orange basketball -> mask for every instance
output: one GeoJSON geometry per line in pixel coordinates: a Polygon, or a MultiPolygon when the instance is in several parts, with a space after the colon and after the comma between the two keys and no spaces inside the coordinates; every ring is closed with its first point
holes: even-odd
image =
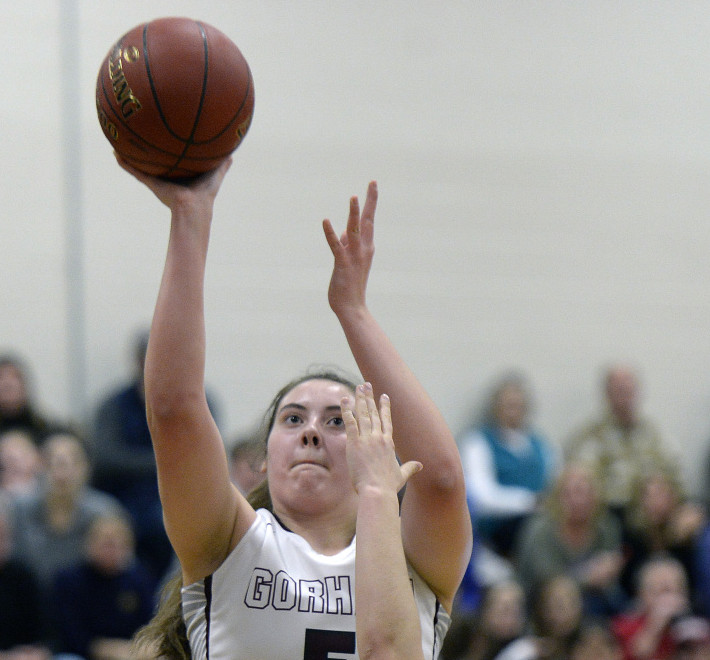
{"type": "Polygon", "coordinates": [[[98,118],[104,134],[115,150],[137,169],[149,174],[172,179],[189,179],[214,168],[238,147],[248,130],[252,119],[254,104],[254,87],[250,67],[237,46],[221,31],[201,21],[177,17],[165,17],[137,26],[121,37],[109,51],[100,68],[96,84],[96,103],[98,118]]]}

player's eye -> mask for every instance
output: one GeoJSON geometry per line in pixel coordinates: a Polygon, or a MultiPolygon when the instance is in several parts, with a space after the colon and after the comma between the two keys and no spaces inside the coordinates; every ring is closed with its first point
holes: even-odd
{"type": "Polygon", "coordinates": [[[331,418],[328,423],[330,425],[334,426],[339,427],[344,425],[344,421],[342,417],[338,416],[331,418]]]}

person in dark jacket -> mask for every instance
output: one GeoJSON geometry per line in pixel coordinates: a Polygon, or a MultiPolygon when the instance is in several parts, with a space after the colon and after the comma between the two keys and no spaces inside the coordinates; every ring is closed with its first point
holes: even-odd
{"type": "Polygon", "coordinates": [[[106,514],[96,518],[90,527],[86,539],[85,556],[75,564],[59,572],[55,581],[55,590],[57,610],[56,617],[61,652],[77,654],[88,660],[121,659],[131,657],[131,639],[135,632],[152,617],[155,601],[157,583],[151,574],[135,556],[133,531],[129,520],[120,514],[106,514]]]}

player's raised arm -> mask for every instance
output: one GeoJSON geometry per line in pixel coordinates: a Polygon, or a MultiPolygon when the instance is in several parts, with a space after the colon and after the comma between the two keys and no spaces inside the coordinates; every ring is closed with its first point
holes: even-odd
{"type": "Polygon", "coordinates": [[[246,529],[253,520],[254,512],[231,484],[223,442],[207,405],[204,386],[205,344],[203,286],[214,201],[231,161],[226,161],[217,169],[186,186],[144,175],[118,159],[121,165],[151,189],[171,211],[170,233],[166,259],[151,328],[145,367],[145,388],[147,415],[157,462],[159,485],[167,532],[181,563],[186,582],[202,578],[218,567],[229,552],[235,530],[246,529]]]}
{"type": "Polygon", "coordinates": [[[361,214],[357,197],[351,198],[346,230],[338,237],[328,219],[322,225],[335,261],[328,294],[331,307],[337,316],[363,377],[372,384],[376,395],[386,392],[391,397],[396,451],[402,461],[416,460],[427,467],[409,482],[401,511],[404,550],[408,560],[449,610],[470,556],[472,538],[461,460],[453,437],[442,415],[370,312],[366,303],[366,286],[374,251],[374,219],[378,193],[376,183],[372,182],[361,214]]]}

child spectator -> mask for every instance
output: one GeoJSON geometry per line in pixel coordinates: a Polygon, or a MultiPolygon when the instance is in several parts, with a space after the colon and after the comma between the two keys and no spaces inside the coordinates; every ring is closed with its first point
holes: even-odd
{"type": "Polygon", "coordinates": [[[444,642],[441,653],[441,660],[496,660],[506,649],[510,652],[512,645],[522,638],[526,627],[526,614],[524,593],[520,585],[514,581],[504,581],[489,587],[483,596],[480,608],[475,614],[469,612],[455,620],[444,642]]]}
{"type": "Polygon", "coordinates": [[[571,647],[583,622],[583,607],[582,592],[577,582],[568,575],[562,574],[553,577],[543,583],[535,597],[532,610],[532,629],[537,641],[538,658],[549,660],[568,660],[571,647]]]}
{"type": "Polygon", "coordinates": [[[670,557],[659,557],[648,560],[641,568],[638,575],[638,587],[635,606],[628,611],[616,616],[612,622],[613,629],[622,646],[624,660],[666,660],[671,658],[676,650],[676,644],[672,634],[673,624],[690,615],[690,602],[686,575],[681,563],[670,557]]]}
{"type": "Polygon", "coordinates": [[[619,642],[611,630],[606,619],[599,619],[584,623],[572,643],[570,649],[570,660],[622,660],[623,656],[619,642]]]}

